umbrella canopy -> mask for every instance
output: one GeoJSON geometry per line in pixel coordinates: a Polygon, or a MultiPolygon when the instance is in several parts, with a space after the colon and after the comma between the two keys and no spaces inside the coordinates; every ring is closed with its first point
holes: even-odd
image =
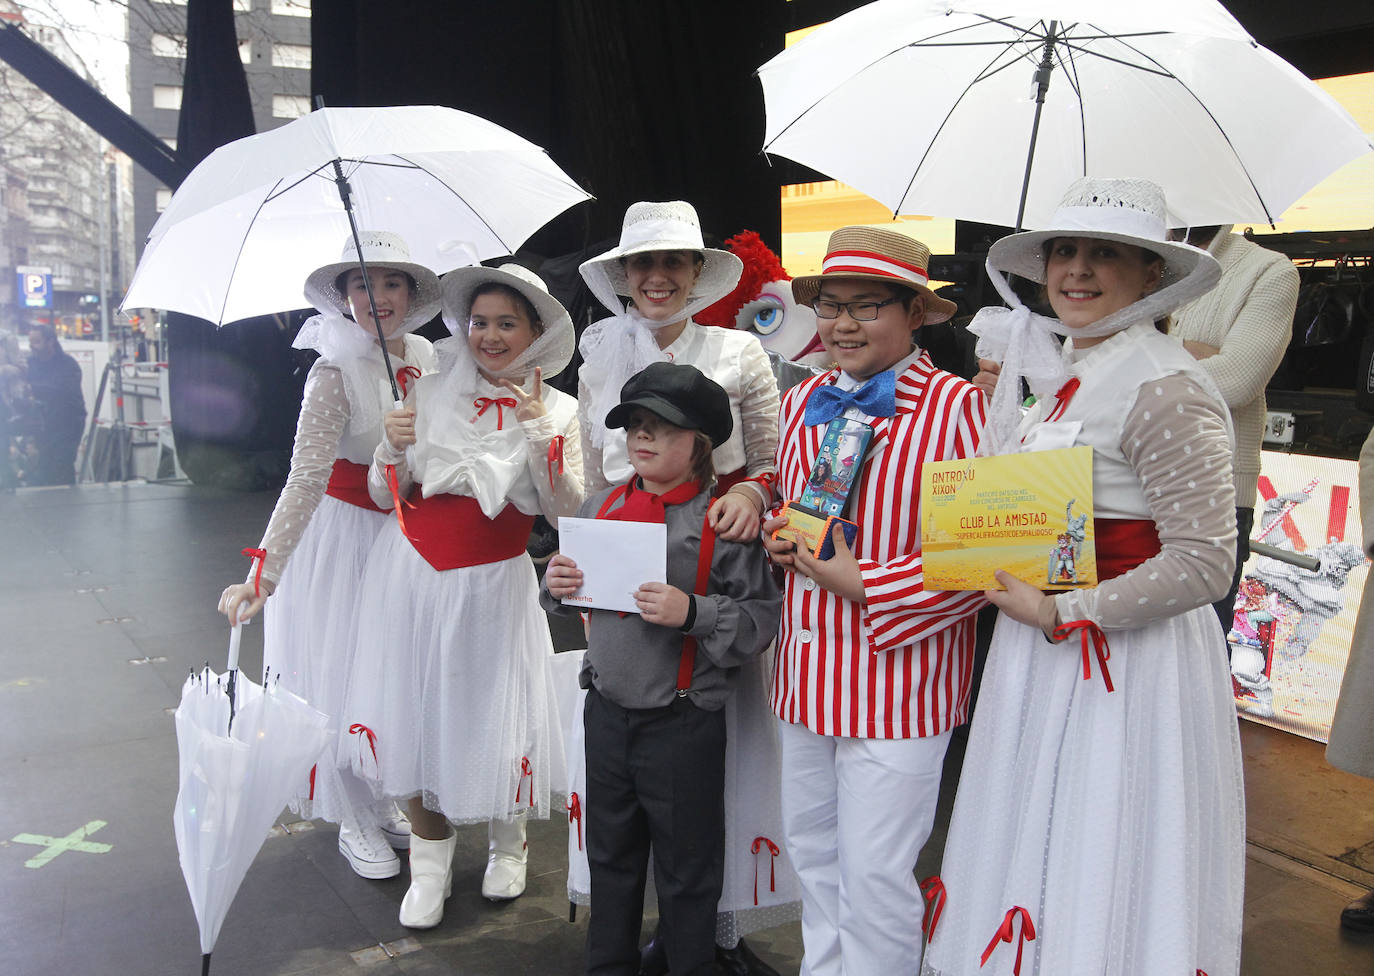
{"type": "Polygon", "coordinates": [[[877,0],[822,27],[760,67],[767,117],[764,150],[804,163],[877,199],[897,214],[926,214],[1013,225],[1021,202],[1029,145],[1035,150],[1025,201],[1025,225],[1043,225],[1071,181],[1085,175],[1146,178],[1165,187],[1174,225],[1272,221],[1318,181],[1374,146],[1342,107],[1293,67],[1257,43],[1216,0],[1157,0],[1136,4],[1105,0],[877,0]],[[1048,82],[1042,117],[1037,119],[1036,81],[1048,82]]]}
{"type": "Polygon", "coordinates": [[[336,180],[335,161],[346,178],[358,227],[396,232],[406,240],[413,260],[440,273],[484,259],[512,253],[538,228],[574,204],[591,198],[537,146],[488,120],[438,105],[382,108],[323,108],[276,129],[229,143],[207,156],[182,184],[152,230],[123,307],[170,309],[221,323],[308,306],[301,289],[309,271],[336,260],[351,227],[336,180]]]}
{"type": "Polygon", "coordinates": [[[333,734],[328,717],[294,695],[271,685],[267,689],[240,676],[237,682],[237,707],[230,734],[230,703],[221,677],[208,668],[188,678],[175,716],[179,758],[179,787],[173,817],[180,862],[200,929],[201,950],[205,957],[205,971],[227,910],[274,821],[333,734]]]}

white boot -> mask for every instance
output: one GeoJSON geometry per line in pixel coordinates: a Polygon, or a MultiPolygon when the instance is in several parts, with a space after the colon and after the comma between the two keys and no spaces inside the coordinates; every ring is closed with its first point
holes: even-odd
{"type": "Polygon", "coordinates": [[[400,923],[408,928],[425,929],[438,925],[442,918],[445,899],[450,896],[452,881],[452,863],[457,841],[456,833],[451,830],[446,840],[429,840],[413,834],[410,839],[410,861],[411,883],[400,908],[399,917],[400,923]]]}
{"type": "Polygon", "coordinates": [[[526,817],[519,816],[511,820],[493,820],[489,822],[489,857],[483,880],[482,895],[492,901],[510,900],[518,897],[525,891],[527,867],[526,817]]]}

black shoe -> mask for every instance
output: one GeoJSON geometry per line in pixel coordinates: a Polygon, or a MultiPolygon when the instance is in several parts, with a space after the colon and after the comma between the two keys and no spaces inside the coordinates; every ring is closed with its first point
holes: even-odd
{"type": "Polygon", "coordinates": [[[664,946],[656,934],[640,951],[640,966],[638,976],[668,976],[668,963],[664,946]]]}
{"type": "Polygon", "coordinates": [[[727,949],[716,945],[716,961],[720,970],[727,976],[781,976],[778,972],[751,951],[742,938],[734,949],[727,949]]]}
{"type": "Polygon", "coordinates": [[[1340,918],[1340,923],[1343,928],[1361,932],[1374,932],[1374,891],[1370,891],[1347,906],[1342,912],[1340,918]]]}

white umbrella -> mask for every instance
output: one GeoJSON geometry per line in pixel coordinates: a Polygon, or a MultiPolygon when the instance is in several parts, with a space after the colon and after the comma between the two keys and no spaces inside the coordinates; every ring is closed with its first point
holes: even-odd
{"type": "MultiPolygon", "coordinates": [[[[180,863],[200,929],[203,974],[208,973],[210,957],[227,910],[274,821],[333,734],[328,717],[294,695],[271,684],[266,688],[238,676],[233,718],[228,683],[208,668],[187,678],[175,716],[179,758],[179,787],[173,817],[180,863]]],[[[229,675],[235,674],[236,661],[231,661],[229,675]]]]}
{"type": "Polygon", "coordinates": [[[153,228],[122,307],[170,309],[220,323],[307,306],[300,289],[309,271],[338,259],[340,244],[350,232],[350,219],[341,196],[340,175],[346,178],[358,226],[398,233],[407,240],[413,260],[440,273],[487,258],[513,253],[538,228],[588,195],[536,145],[490,121],[453,109],[431,105],[377,108],[321,108],[282,127],[228,143],[207,156],[182,183],[153,228]]]}
{"type": "Polygon", "coordinates": [[[1374,147],[1350,116],[1330,97],[1290,65],[1257,43],[1216,0],[877,0],[822,27],[760,67],[767,115],[764,149],[808,165],[879,200],[895,213],[946,216],[1021,227],[1043,225],[1068,185],[1081,176],[1141,177],[1164,186],[1174,222],[1178,226],[1273,220],[1323,177],[1374,147]]]}

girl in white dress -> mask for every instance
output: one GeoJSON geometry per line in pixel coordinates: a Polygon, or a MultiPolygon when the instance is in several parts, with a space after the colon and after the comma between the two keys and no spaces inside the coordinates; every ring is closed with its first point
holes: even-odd
{"type": "MultiPolygon", "coordinates": [[[[366,471],[382,434],[382,413],[393,401],[353,239],[348,238],[340,262],[322,266],[307,278],[304,298],[321,313],[304,324],[293,345],[321,353],[307,378],[289,475],[272,514],[247,582],[226,587],[218,607],[233,622],[237,608],[241,619],[250,620],[266,604],[264,642],[265,677],[279,682],[334,718],[342,739],[348,726],[342,708],[363,566],[386,516],[372,502],[366,490],[366,471]]],[[[409,826],[392,803],[376,804],[366,785],[336,763],[333,748],[318,764],[292,806],[300,814],[340,823],[339,848],[357,874],[367,878],[389,878],[399,873],[400,863],[391,848],[409,846],[409,826]]],[[[390,356],[403,381],[435,367],[431,343],[409,333],[430,321],[439,311],[439,282],[434,272],[410,261],[407,246],[397,234],[365,231],[360,238],[390,356]]]]}
{"type": "Polygon", "coordinates": [[[1154,325],[1166,312],[1213,287],[1221,270],[1202,250],[1166,242],[1164,194],[1146,181],[1087,179],[1074,184],[1047,229],[1003,238],[989,251],[988,270],[1014,308],[980,312],[980,355],[1004,360],[987,433],[994,454],[1083,445],[1092,446],[1098,585],[1053,596],[1000,571],[1005,590],[988,593],[1001,610],[983,679],[941,871],[943,898],[922,973],[934,976],[987,973],[1235,976],[1239,966],[1245,852],[1241,759],[1224,642],[1209,604],[1228,590],[1234,557],[1234,521],[1228,412],[1220,396],[1181,344],[1154,325]],[[1004,272],[1042,283],[1057,321],[1033,315],[1013,299],[1004,272]],[[1041,396],[1019,431],[1015,431],[1014,403],[1024,375],[1041,396]],[[1013,405],[1011,432],[999,420],[999,399],[1013,405]],[[1047,330],[1070,337],[1060,354],[1047,330]]]}
{"type": "MultiPolygon", "coordinates": [[[[732,252],[705,247],[695,208],[683,201],[634,203],[626,211],[619,246],[583,263],[579,271],[598,301],[617,314],[591,325],[582,336],[578,400],[589,493],[624,482],[634,474],[626,452],[624,430],[606,428],[605,415],[618,404],[624,382],[654,361],[694,365],[728,393],[735,428],[729,440],[713,452],[718,497],[709,512],[718,537],[729,542],[756,539],[767,492],[758,483],[772,481],[778,437],[779,392],[766,351],[753,333],[698,325],[691,317],[728,295],[738,282],[743,264],[732,252]]],[[[741,935],[800,917],[800,886],[781,846],[778,758],[774,721],[767,705],[767,677],[773,671],[771,649],[739,669],[734,692],[725,706],[727,731],[725,876],[717,925],[718,958],[729,972],[775,973],[742,943],[741,935]]],[[[576,902],[589,902],[589,882],[578,820],[572,820],[569,837],[569,897],[576,902]]],[[[583,786],[580,700],[569,741],[569,773],[575,788],[583,786]]],[[[657,940],[646,949],[643,973],[652,976],[667,969],[657,940]]],[[[585,796],[577,797],[579,818],[585,796]]]]}
{"type": "Polygon", "coordinates": [[[356,767],[383,795],[409,798],[411,884],[400,909],[401,924],[418,929],[438,925],[450,890],[456,837],[449,823],[489,822],[490,852],[482,893],[494,901],[522,894],[526,875],[525,818],[549,816],[551,791],[563,784],[562,737],[549,678],[552,649],[547,620],[538,605],[536,575],[525,546],[534,518],[574,514],[584,497],[575,401],[542,382],[566,367],[574,347],[572,321],[535,275],[513,263],[498,269],[470,267],[448,273],[441,284],[445,320],[455,337],[436,344],[440,370],[415,380],[411,406],[385,416],[386,437],[376,450],[367,485],[378,506],[401,508],[379,535],[364,576],[348,715],[371,731],[353,752],[356,767]]]}

